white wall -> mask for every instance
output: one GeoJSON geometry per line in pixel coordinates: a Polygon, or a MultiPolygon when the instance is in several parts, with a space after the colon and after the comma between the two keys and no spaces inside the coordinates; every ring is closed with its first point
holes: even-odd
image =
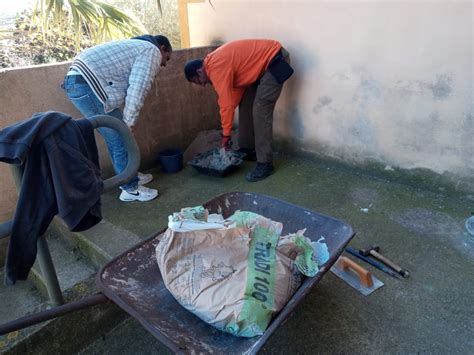
{"type": "Polygon", "coordinates": [[[399,168],[427,168],[437,173],[446,173],[460,179],[470,179],[474,172],[473,5],[472,1],[318,1],[212,0],[212,6],[208,2],[188,4],[191,46],[207,45],[217,38],[226,41],[243,38],[271,38],[279,40],[290,52],[295,74],[287,83],[277,107],[275,118],[275,133],[281,137],[298,140],[303,148],[356,163],[371,159],[399,168]]]}

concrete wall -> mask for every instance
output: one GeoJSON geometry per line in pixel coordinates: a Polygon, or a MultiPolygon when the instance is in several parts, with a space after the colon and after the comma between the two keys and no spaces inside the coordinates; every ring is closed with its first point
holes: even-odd
{"type": "Polygon", "coordinates": [[[256,1],[214,0],[210,3],[188,3],[191,45],[196,46],[211,43],[217,39],[225,41],[244,38],[271,38],[280,40],[290,53],[295,74],[287,83],[276,109],[275,131],[278,136],[291,141],[300,148],[355,164],[371,161],[404,169],[426,168],[435,173],[443,175],[459,189],[474,191],[473,175],[474,171],[473,6],[472,1],[382,1],[260,0],[256,1]]]}
{"type": "MultiPolygon", "coordinates": [[[[146,100],[137,123],[135,136],[141,151],[143,170],[156,165],[159,150],[171,148],[187,148],[199,131],[220,127],[215,94],[211,88],[195,87],[185,80],[182,68],[185,62],[192,58],[202,56],[213,49],[205,47],[174,52],[166,68],[162,68],[155,81],[146,100]]],[[[51,110],[64,112],[74,117],[81,117],[80,113],[72,106],[60,86],[70,63],[63,63],[0,71],[0,129],[16,122],[31,117],[32,113],[51,110]]],[[[17,196],[8,166],[0,163],[0,223],[11,217],[16,204],[17,196]]],[[[101,138],[97,135],[102,169],[105,176],[109,176],[112,172],[107,150],[101,138]]]]}

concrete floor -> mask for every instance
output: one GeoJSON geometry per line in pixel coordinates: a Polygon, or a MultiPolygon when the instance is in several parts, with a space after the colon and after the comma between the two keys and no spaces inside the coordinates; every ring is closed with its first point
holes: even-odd
{"type": "MultiPolygon", "coordinates": [[[[383,253],[411,272],[411,278],[397,280],[365,264],[386,285],[369,296],[363,296],[329,272],[306,298],[284,325],[276,332],[263,349],[263,353],[431,353],[471,354],[474,348],[473,325],[473,278],[474,240],[470,239],[464,228],[464,221],[474,209],[474,196],[447,194],[442,187],[437,191],[427,191],[415,186],[400,185],[390,179],[371,177],[360,172],[329,163],[308,158],[277,155],[275,161],[276,173],[264,181],[250,184],[244,180],[245,173],[253,167],[252,163],[245,163],[237,172],[225,178],[204,176],[189,167],[176,174],[162,174],[159,169],[150,171],[155,175],[155,181],[148,186],[160,189],[160,198],[146,203],[123,203],[118,201],[118,191],[103,196],[103,212],[106,219],[144,238],[166,226],[168,215],[182,207],[198,205],[223,192],[244,191],[267,194],[339,219],[351,225],[357,234],[350,245],[356,248],[378,243],[383,253]]],[[[119,348],[122,353],[142,353],[157,350],[157,343],[144,330],[140,336],[147,338],[142,349],[130,338],[130,348],[124,345],[119,348]]],[[[102,347],[97,341],[94,346],[96,350],[102,347]]]]}

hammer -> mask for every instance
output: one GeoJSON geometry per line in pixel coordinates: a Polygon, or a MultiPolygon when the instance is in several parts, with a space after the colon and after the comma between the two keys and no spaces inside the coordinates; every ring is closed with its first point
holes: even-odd
{"type": "Polygon", "coordinates": [[[374,257],[388,266],[405,278],[409,278],[409,273],[408,271],[403,269],[390,260],[379,253],[380,247],[378,246],[374,246],[374,245],[364,249],[359,249],[359,253],[364,256],[368,256],[370,255],[374,257]]]}

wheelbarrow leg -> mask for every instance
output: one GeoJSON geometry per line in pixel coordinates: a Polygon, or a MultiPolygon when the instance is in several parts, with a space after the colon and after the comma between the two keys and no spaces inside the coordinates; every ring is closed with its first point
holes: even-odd
{"type": "MultiPolygon", "coordinates": [[[[38,261],[40,265],[42,276],[45,282],[50,299],[53,306],[58,306],[64,304],[64,301],[57,276],[46,239],[44,235],[38,238],[37,245],[38,250],[37,255],[38,261]]],[[[10,165],[11,171],[18,192],[20,190],[24,171],[23,166],[14,165],[10,165]]]]}
{"type": "Polygon", "coordinates": [[[57,276],[46,239],[44,235],[38,239],[37,245],[38,249],[37,256],[40,267],[42,276],[45,282],[49,297],[53,306],[58,306],[64,304],[64,299],[62,294],[57,276]]]}

